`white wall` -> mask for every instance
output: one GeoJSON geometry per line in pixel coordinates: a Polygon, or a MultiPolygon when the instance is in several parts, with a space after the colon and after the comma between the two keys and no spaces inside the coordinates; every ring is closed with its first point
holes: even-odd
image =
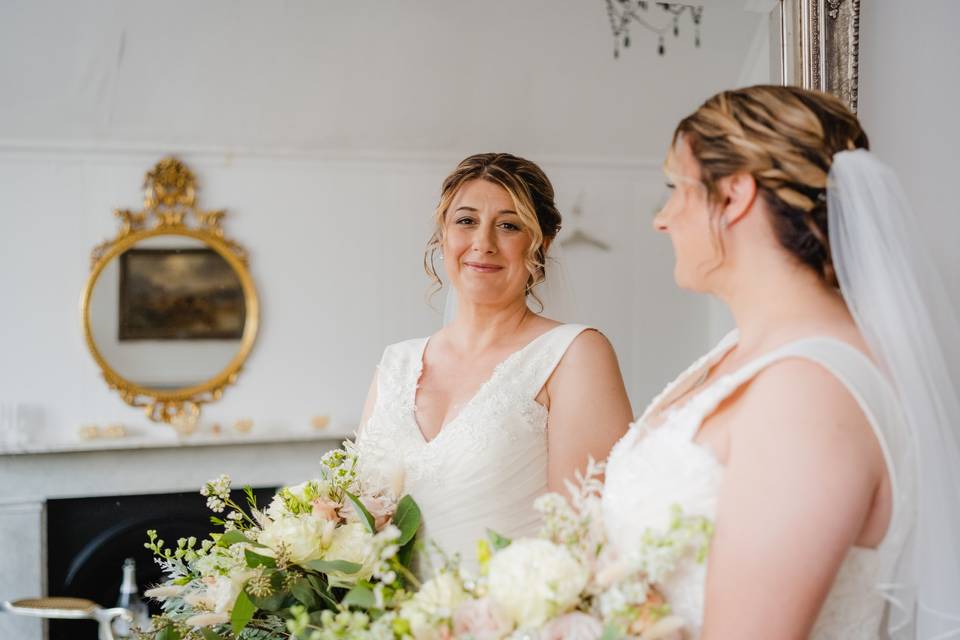
{"type": "Polygon", "coordinates": [[[674,290],[670,244],[649,231],[650,213],[662,196],[659,162],[675,121],[711,93],[736,81],[760,14],[712,6],[704,22],[704,49],[694,49],[689,21],[663,58],[656,56],[656,38],[637,30],[631,47],[616,61],[602,2],[493,0],[482,4],[425,0],[413,4],[290,0],[283,3],[172,0],[162,9],[147,1],[33,1],[0,4],[0,217],[0,282],[4,312],[0,334],[0,401],[23,403],[38,424],[36,438],[73,439],[78,425],[120,422],[155,430],[105,386],[83,343],[77,302],[88,271],[90,248],[115,232],[114,208],[137,208],[142,175],[166,152],[175,152],[195,170],[201,182],[201,207],[228,209],[226,231],[248,248],[262,304],[262,330],[247,367],[222,401],[204,410],[207,422],[253,418],[256,430],[304,429],[313,415],[330,414],[338,429],[353,429],[374,364],[386,343],[435,331],[440,319],[423,298],[428,284],[419,264],[442,177],[466,154],[494,149],[511,151],[542,162],[555,184],[562,211],[582,200],[583,225],[615,247],[609,254],[571,248],[567,256],[584,312],[579,320],[600,326],[615,344],[636,409],[708,345],[707,301],[674,290]]]}
{"type": "MultiPolygon", "coordinates": [[[[381,349],[390,342],[435,331],[441,318],[424,300],[428,284],[420,262],[439,182],[456,159],[430,161],[411,158],[373,161],[241,158],[187,155],[203,183],[202,204],[227,208],[226,230],[250,250],[251,268],[262,300],[262,332],[238,385],[228,389],[222,401],[205,409],[205,417],[228,424],[240,417],[252,417],[258,429],[305,428],[313,414],[331,414],[339,428],[352,429],[381,349]]],[[[136,205],[141,174],[153,162],[154,154],[106,153],[60,154],[0,152],[0,189],[7,204],[7,244],[0,258],[7,304],[0,344],[4,358],[0,388],[7,399],[42,407],[49,438],[69,438],[81,423],[144,423],[138,411],[126,407],[105,387],[83,342],[77,302],[87,275],[89,249],[116,230],[111,209],[136,205]]],[[[585,320],[604,329],[615,343],[635,404],[645,400],[706,343],[705,301],[676,291],[671,280],[672,257],[668,244],[649,230],[649,213],[660,194],[658,170],[638,163],[594,166],[548,160],[544,165],[557,184],[561,208],[569,209],[575,197],[583,201],[582,225],[614,246],[609,255],[580,247],[569,249],[566,257],[585,320]]],[[[442,295],[433,304],[442,309],[442,295]]]]}
{"type": "Polygon", "coordinates": [[[861,73],[859,114],[875,152],[896,169],[921,224],[921,229],[953,295],[955,307],[960,308],[960,252],[956,249],[960,236],[960,200],[957,195],[957,152],[960,147],[960,119],[957,114],[960,103],[960,43],[954,30],[960,19],[960,4],[954,0],[929,0],[913,3],[879,0],[864,4],[861,25],[861,73]]]}

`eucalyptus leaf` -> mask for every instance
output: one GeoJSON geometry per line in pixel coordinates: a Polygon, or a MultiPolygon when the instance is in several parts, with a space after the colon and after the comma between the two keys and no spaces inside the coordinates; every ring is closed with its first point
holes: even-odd
{"type": "Polygon", "coordinates": [[[313,560],[303,563],[304,567],[326,574],[337,572],[345,574],[352,574],[356,573],[362,568],[361,564],[356,563],[343,560],[313,560]]]}
{"type": "Polygon", "coordinates": [[[375,520],[359,498],[348,491],[344,491],[345,496],[351,501],[361,520],[365,525],[369,533],[373,534],[376,533],[375,520]]]}
{"type": "Polygon", "coordinates": [[[248,567],[255,568],[259,566],[263,566],[269,568],[276,568],[276,560],[273,558],[256,553],[248,549],[244,549],[244,553],[246,561],[248,567]]]}
{"type": "Polygon", "coordinates": [[[245,591],[241,591],[234,604],[231,616],[231,627],[234,634],[239,635],[253,617],[257,610],[257,607],[248,596],[245,591]]]}
{"type": "Polygon", "coordinates": [[[301,603],[306,606],[308,610],[316,610],[321,606],[320,598],[310,581],[305,578],[301,578],[292,585],[290,589],[292,595],[301,603]]]}
{"type": "Polygon", "coordinates": [[[396,541],[398,545],[403,546],[415,537],[421,523],[421,512],[418,505],[411,496],[407,495],[402,498],[398,504],[397,509],[392,519],[395,526],[399,528],[401,533],[400,538],[396,541]]]}
{"type": "Polygon", "coordinates": [[[263,547],[264,545],[257,543],[249,538],[242,532],[234,529],[223,533],[219,538],[216,544],[221,547],[228,547],[241,542],[257,547],[263,547]]]}
{"type": "Polygon", "coordinates": [[[364,609],[370,609],[376,606],[376,600],[373,591],[365,585],[357,585],[348,592],[341,602],[342,606],[353,606],[364,609]]]}

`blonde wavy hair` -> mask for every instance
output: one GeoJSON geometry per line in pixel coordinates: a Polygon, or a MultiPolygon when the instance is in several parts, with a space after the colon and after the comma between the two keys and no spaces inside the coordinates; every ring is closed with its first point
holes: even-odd
{"type": "MultiPolygon", "coordinates": [[[[682,138],[689,146],[700,167],[701,181],[706,187],[711,204],[719,204],[718,180],[734,174],[746,172],[752,175],[771,215],[772,224],[779,243],[799,261],[813,269],[827,283],[836,288],[837,282],[830,252],[826,199],[827,177],[835,152],[869,147],[868,139],[855,115],[838,99],[825,93],[786,86],[759,85],[716,94],[678,124],[673,137],[674,146],[682,138]]],[[[719,223],[714,220],[715,236],[719,244],[719,223]]]]}
{"type": "Polygon", "coordinates": [[[506,153],[484,153],[470,156],[463,160],[443,182],[440,199],[434,213],[435,229],[427,245],[424,257],[424,269],[435,285],[431,295],[442,289],[442,282],[437,272],[435,258],[437,251],[442,250],[446,214],[456,194],[463,184],[471,180],[482,179],[498,185],[505,189],[511,198],[524,230],[532,240],[526,251],[525,262],[529,275],[526,285],[526,294],[540,302],[534,291],[535,287],[545,281],[545,267],[549,243],[555,238],[561,227],[562,218],[556,206],[553,186],[541,168],[531,161],[506,153]]]}

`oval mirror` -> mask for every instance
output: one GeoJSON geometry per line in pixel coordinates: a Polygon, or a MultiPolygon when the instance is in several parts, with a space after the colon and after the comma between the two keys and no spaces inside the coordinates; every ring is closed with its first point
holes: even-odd
{"type": "Polygon", "coordinates": [[[200,405],[219,399],[225,387],[234,382],[255,341],[259,312],[256,291],[247,268],[245,251],[224,236],[221,224],[224,211],[200,211],[195,208],[195,184],[191,172],[177,160],[168,157],[147,174],[145,207],[142,212],[116,211],[123,223],[118,236],[94,249],[93,267],[82,297],[83,324],[87,343],[108,384],[117,390],[129,405],[143,407],[150,418],[188,428],[197,420],[200,405]]]}

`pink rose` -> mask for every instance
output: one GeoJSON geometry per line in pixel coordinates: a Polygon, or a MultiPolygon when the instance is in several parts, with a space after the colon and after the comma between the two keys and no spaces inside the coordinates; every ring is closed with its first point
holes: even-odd
{"type": "Polygon", "coordinates": [[[318,497],[312,501],[312,515],[319,520],[326,520],[336,522],[340,520],[337,510],[340,506],[338,503],[327,499],[318,497]]]}
{"type": "Polygon", "coordinates": [[[454,631],[457,637],[468,637],[474,640],[499,640],[512,630],[512,622],[489,597],[476,600],[468,600],[459,606],[453,617],[454,631]]]}
{"type": "Polygon", "coordinates": [[[592,616],[582,612],[572,612],[554,619],[543,628],[538,640],[599,640],[603,634],[603,626],[601,622],[592,616]]]}

